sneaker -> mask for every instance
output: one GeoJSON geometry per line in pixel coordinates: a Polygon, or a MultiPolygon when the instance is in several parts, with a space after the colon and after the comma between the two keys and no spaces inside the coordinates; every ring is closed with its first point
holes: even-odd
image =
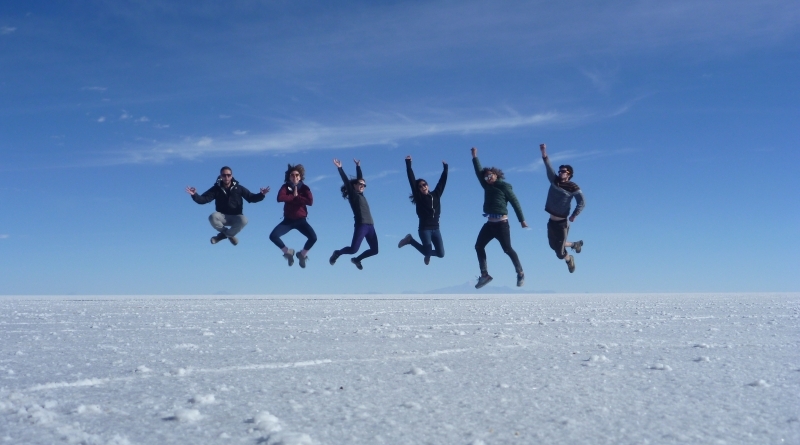
{"type": "Polygon", "coordinates": [[[334,265],[336,262],[339,256],[340,256],[337,251],[334,251],[329,260],[330,265],[334,265]]]}
{"type": "Polygon", "coordinates": [[[424,259],[424,263],[425,265],[429,265],[431,256],[425,256],[424,259]]]}
{"type": "Polygon", "coordinates": [[[238,240],[236,236],[231,236],[227,238],[229,239],[229,240],[234,246],[238,245],[238,240]]]}
{"type": "Polygon", "coordinates": [[[407,234],[405,237],[400,240],[398,244],[398,248],[401,248],[405,246],[406,245],[410,244],[413,238],[411,234],[407,234]]]}
{"type": "Polygon", "coordinates": [[[525,279],[524,277],[524,273],[518,273],[517,276],[517,281],[516,283],[517,287],[522,287],[524,284],[525,279]]]}
{"type": "Polygon", "coordinates": [[[566,259],[566,260],[568,267],[570,273],[573,273],[575,270],[575,264],[574,257],[571,255],[569,255],[566,259]]]}
{"type": "Polygon", "coordinates": [[[212,243],[210,244],[215,244],[227,238],[227,236],[226,235],[222,233],[219,233],[215,236],[211,237],[210,242],[212,243]]]}
{"type": "Polygon", "coordinates": [[[283,257],[287,260],[288,264],[291,267],[294,263],[294,257],[295,251],[292,249],[288,249],[283,255],[283,257]]]}
{"type": "Polygon", "coordinates": [[[490,275],[486,274],[479,277],[477,282],[475,286],[476,289],[480,289],[493,280],[493,279],[490,275]]]}
{"type": "Polygon", "coordinates": [[[363,267],[360,261],[355,258],[352,258],[351,261],[359,270],[363,270],[363,267]]]}
{"type": "Polygon", "coordinates": [[[301,252],[297,252],[296,255],[297,258],[299,262],[299,266],[302,268],[305,268],[306,266],[306,262],[308,259],[308,257],[301,254],[301,252]]]}
{"type": "Polygon", "coordinates": [[[580,253],[582,248],[583,242],[584,241],[580,240],[572,243],[572,248],[575,252],[576,253],[580,253]]]}

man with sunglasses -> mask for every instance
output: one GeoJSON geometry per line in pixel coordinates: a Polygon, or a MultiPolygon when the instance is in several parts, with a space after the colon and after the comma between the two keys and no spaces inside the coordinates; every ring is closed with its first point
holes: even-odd
{"type": "Polygon", "coordinates": [[[215,184],[200,196],[194,187],[187,187],[186,191],[197,204],[205,204],[215,200],[216,211],[209,216],[210,223],[219,233],[210,239],[211,244],[215,244],[227,238],[234,246],[238,244],[237,234],[241,231],[248,222],[246,217],[242,214],[243,206],[243,199],[251,203],[262,201],[271,188],[261,188],[259,193],[253,194],[233,178],[231,167],[225,166],[220,169],[220,174],[215,184]]]}
{"type": "Polygon", "coordinates": [[[566,248],[571,247],[575,253],[580,253],[583,245],[583,240],[572,242],[567,241],[569,226],[581,212],[585,205],[585,199],[579,186],[571,181],[574,171],[571,165],[560,165],[557,174],[553,169],[548,158],[545,144],[540,144],[540,149],[550,185],[546,201],[545,209],[550,215],[547,227],[549,245],[555,252],[558,258],[566,261],[570,273],[575,272],[575,261],[573,256],[567,254],[566,248]],[[571,201],[574,197],[576,201],[576,207],[570,216],[571,201]]]}

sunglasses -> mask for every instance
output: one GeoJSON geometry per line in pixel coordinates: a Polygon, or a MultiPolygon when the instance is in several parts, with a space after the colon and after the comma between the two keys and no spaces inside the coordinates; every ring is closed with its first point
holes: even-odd
{"type": "Polygon", "coordinates": [[[558,172],[559,174],[566,173],[568,174],[570,172],[567,170],[559,170],[558,172]]]}
{"type": "Polygon", "coordinates": [[[428,187],[428,184],[426,183],[422,183],[418,185],[419,188],[428,187]]]}
{"type": "Polygon", "coordinates": [[[360,182],[355,185],[365,187],[367,186],[366,183],[362,183],[360,182]]]}
{"type": "Polygon", "coordinates": [[[221,177],[232,177],[232,174],[220,174],[221,177]]]}

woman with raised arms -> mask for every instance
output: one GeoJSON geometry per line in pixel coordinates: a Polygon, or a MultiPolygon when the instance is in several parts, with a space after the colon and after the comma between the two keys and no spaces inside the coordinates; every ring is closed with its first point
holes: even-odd
{"type": "Polygon", "coordinates": [[[407,234],[398,244],[399,249],[410,244],[424,256],[424,263],[428,265],[432,255],[443,259],[444,255],[443,243],[439,227],[439,219],[441,211],[440,199],[446,185],[448,170],[448,164],[442,160],[443,171],[434,189],[430,190],[426,180],[416,178],[412,169],[412,157],[408,155],[405,159],[407,174],[412,193],[409,198],[416,207],[416,213],[419,219],[418,233],[421,243],[416,241],[411,234],[407,234]]]}
{"type": "Polygon", "coordinates": [[[330,264],[334,265],[340,255],[346,254],[351,255],[357,253],[363,240],[366,239],[370,248],[350,261],[360,270],[364,269],[361,260],[378,254],[378,240],[368,202],[363,193],[366,187],[359,161],[355,159],[357,177],[351,180],[345,173],[339,160],[334,158],[333,163],[337,168],[344,185],[340,188],[343,198],[348,200],[354,215],[355,224],[351,245],[335,251],[329,259],[330,264]]]}

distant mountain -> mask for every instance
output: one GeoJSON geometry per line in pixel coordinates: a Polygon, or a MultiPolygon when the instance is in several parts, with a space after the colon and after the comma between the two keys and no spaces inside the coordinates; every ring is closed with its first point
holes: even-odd
{"type": "Polygon", "coordinates": [[[532,290],[513,288],[506,286],[494,286],[488,285],[480,289],[474,289],[475,282],[466,282],[462,284],[423,292],[426,294],[497,294],[512,293],[516,294],[543,293],[556,293],[555,291],[549,290],[532,290]]]}

